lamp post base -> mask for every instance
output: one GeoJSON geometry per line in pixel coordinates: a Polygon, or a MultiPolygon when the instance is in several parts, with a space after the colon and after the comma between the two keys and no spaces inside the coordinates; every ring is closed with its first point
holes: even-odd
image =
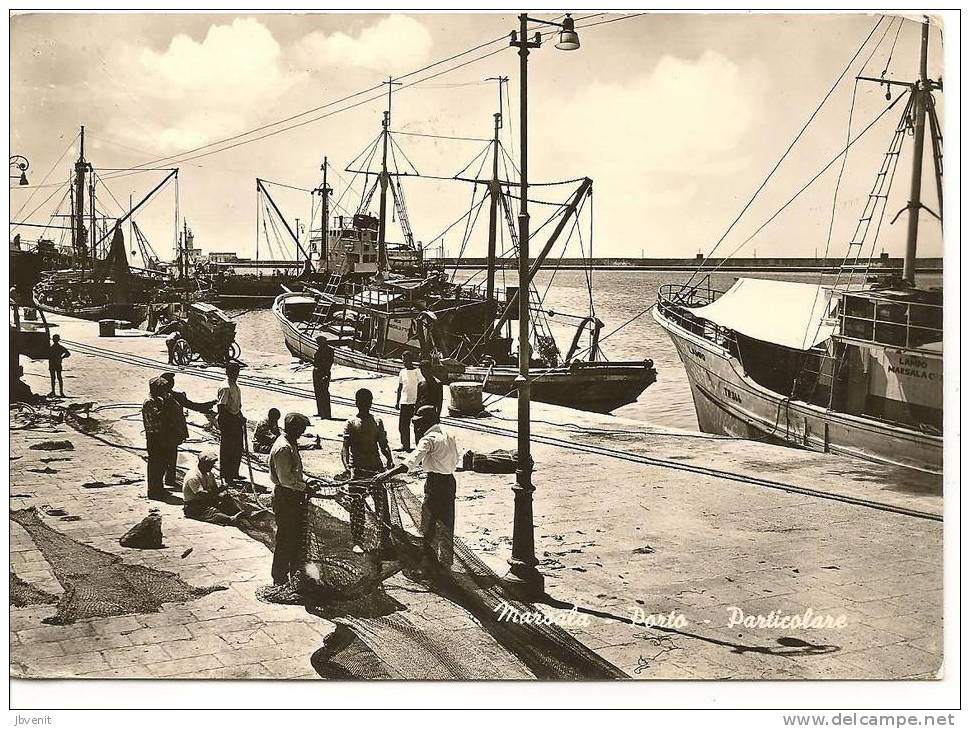
{"type": "Polygon", "coordinates": [[[536,602],[545,597],[544,578],[534,565],[530,565],[514,559],[509,559],[510,569],[503,579],[503,583],[516,599],[526,602],[536,602]]]}

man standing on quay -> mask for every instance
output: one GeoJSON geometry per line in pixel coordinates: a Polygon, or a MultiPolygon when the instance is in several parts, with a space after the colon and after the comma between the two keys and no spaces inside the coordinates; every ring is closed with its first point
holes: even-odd
{"type": "Polygon", "coordinates": [[[331,419],[331,405],[329,388],[334,357],[334,352],[326,337],[321,335],[316,338],[317,348],[313,363],[313,383],[318,417],[322,419],[331,419]]]}
{"type": "Polygon", "coordinates": [[[163,483],[168,451],[168,435],[165,431],[165,414],[166,404],[165,395],[169,384],[159,376],[149,380],[149,398],[142,404],[142,415],[146,440],[147,460],[147,490],[149,499],[164,500],[166,495],[163,483]]]}
{"type": "Polygon", "coordinates": [[[62,366],[63,360],[69,357],[70,353],[64,346],[60,344],[60,335],[54,334],[51,338],[51,343],[48,354],[49,370],[51,385],[51,389],[50,396],[56,396],[55,387],[55,378],[60,388],[60,397],[65,397],[64,392],[62,366]]]}
{"type": "Polygon", "coordinates": [[[425,553],[422,571],[427,573],[438,565],[450,570],[453,561],[455,516],[456,482],[454,474],[460,461],[455,438],[447,429],[440,425],[437,413],[433,406],[427,405],[420,408],[414,419],[424,433],[413,453],[400,464],[376,476],[374,481],[380,485],[395,475],[420,468],[426,472],[421,524],[425,553]]]}
{"type": "Polygon", "coordinates": [[[290,412],[284,418],[283,433],[275,442],[269,456],[270,477],[275,487],[273,497],[273,511],[276,521],[276,537],[272,567],[273,583],[278,586],[287,584],[291,578],[297,578],[300,566],[303,530],[308,508],[308,486],[304,477],[302,459],[297,442],[311,422],[302,413],[290,412]]]}
{"type": "Polygon", "coordinates": [[[236,362],[230,362],[226,367],[227,382],[217,391],[217,419],[220,435],[220,475],[223,482],[230,485],[239,478],[239,468],[241,462],[246,421],[241,409],[241,392],[237,383],[240,367],[236,362]]]}
{"type": "Polygon", "coordinates": [[[396,406],[399,410],[399,433],[402,451],[411,452],[410,432],[412,418],[415,412],[415,404],[417,400],[418,386],[423,379],[421,373],[414,366],[413,356],[409,351],[402,356],[404,367],[399,373],[399,380],[396,397],[396,406]]]}
{"type": "Polygon", "coordinates": [[[167,383],[165,418],[166,425],[172,430],[168,433],[169,441],[169,447],[167,451],[164,478],[165,485],[172,488],[178,487],[177,478],[178,449],[189,437],[185,415],[185,408],[202,413],[208,412],[215,405],[216,401],[197,403],[188,398],[185,392],[175,390],[175,373],[167,372],[159,376],[167,383]]]}

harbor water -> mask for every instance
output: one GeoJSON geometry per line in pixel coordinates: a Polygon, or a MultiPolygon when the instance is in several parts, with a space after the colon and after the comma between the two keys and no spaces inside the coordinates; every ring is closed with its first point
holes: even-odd
{"type": "MultiPolygon", "coordinates": [[[[630,360],[653,359],[659,379],[641,395],[638,401],[616,411],[617,415],[680,429],[697,430],[697,424],[687,379],[671,340],[646,310],[656,299],[661,285],[687,282],[690,276],[688,272],[601,270],[593,272],[595,315],[605,323],[601,336],[603,351],[610,360],[630,360]]],[[[589,312],[587,273],[581,270],[557,271],[542,271],[537,278],[537,290],[544,295],[545,309],[557,312],[584,315],[589,312]]],[[[237,339],[245,356],[245,352],[286,352],[285,345],[277,323],[270,309],[230,312],[237,315],[237,339]]],[[[740,276],[829,284],[836,283],[837,276],[814,273],[760,272],[746,274],[718,272],[711,277],[711,287],[725,290],[740,276]]],[[[552,315],[550,325],[563,351],[569,346],[576,321],[552,315]]],[[[497,286],[516,285],[515,272],[507,271],[497,275],[497,286]]],[[[919,276],[920,286],[942,286],[942,275],[919,276]]],[[[482,275],[460,270],[456,279],[481,283],[482,275]]]]}

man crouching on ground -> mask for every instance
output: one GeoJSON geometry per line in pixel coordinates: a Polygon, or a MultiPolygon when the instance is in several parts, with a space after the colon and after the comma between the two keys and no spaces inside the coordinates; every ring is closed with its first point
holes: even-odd
{"type": "Polygon", "coordinates": [[[197,465],[187,474],[183,483],[183,512],[187,518],[218,525],[227,526],[237,525],[243,514],[234,508],[225,495],[225,489],[220,489],[212,472],[214,466],[218,459],[217,454],[201,453],[198,457],[197,465]]]}
{"type": "Polygon", "coordinates": [[[292,577],[297,579],[301,567],[303,530],[308,508],[308,490],[313,492],[313,486],[308,484],[304,477],[302,459],[297,442],[311,422],[302,413],[290,412],[284,416],[283,432],[277,439],[270,452],[269,459],[270,478],[275,486],[273,497],[273,511],[276,521],[276,539],[272,567],[272,577],[275,585],[286,585],[292,577]]]}

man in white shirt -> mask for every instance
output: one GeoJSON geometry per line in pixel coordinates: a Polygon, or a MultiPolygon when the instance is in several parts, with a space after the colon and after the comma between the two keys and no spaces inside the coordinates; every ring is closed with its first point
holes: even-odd
{"type": "Polygon", "coordinates": [[[450,432],[440,424],[436,409],[430,405],[421,407],[415,415],[415,422],[424,429],[424,434],[417,444],[415,450],[400,464],[378,475],[374,481],[382,483],[395,475],[420,468],[426,471],[421,530],[424,536],[425,560],[426,567],[434,566],[435,562],[448,569],[453,564],[453,551],[455,515],[456,480],[454,474],[460,461],[456,441],[450,432]]]}
{"type": "Polygon", "coordinates": [[[284,417],[283,432],[275,442],[269,454],[269,470],[271,480],[275,486],[273,497],[273,510],[276,521],[276,537],[272,567],[272,577],[275,585],[287,584],[291,576],[296,577],[301,567],[303,529],[308,509],[308,489],[312,490],[304,479],[302,459],[297,442],[311,422],[302,413],[290,412],[284,417]]]}
{"type": "Polygon", "coordinates": [[[396,406],[399,410],[399,432],[401,443],[401,451],[411,452],[410,432],[412,419],[415,413],[415,406],[418,394],[418,384],[424,380],[420,372],[414,365],[413,355],[407,351],[403,356],[404,368],[400,370],[396,401],[396,406]]]}
{"type": "Polygon", "coordinates": [[[181,335],[178,329],[177,329],[166,335],[165,340],[168,356],[168,364],[175,364],[175,346],[181,335]]]}
{"type": "Polygon", "coordinates": [[[218,486],[212,472],[217,459],[215,454],[203,453],[198,456],[197,465],[189,471],[183,482],[183,513],[188,518],[222,526],[236,525],[242,516],[242,512],[233,508],[218,486]]]}
{"type": "Polygon", "coordinates": [[[239,479],[239,469],[242,457],[244,433],[246,422],[241,410],[241,392],[237,383],[240,367],[236,362],[230,362],[226,367],[226,383],[219,388],[216,401],[218,414],[217,419],[220,435],[220,454],[219,463],[221,480],[228,485],[239,479]]]}

